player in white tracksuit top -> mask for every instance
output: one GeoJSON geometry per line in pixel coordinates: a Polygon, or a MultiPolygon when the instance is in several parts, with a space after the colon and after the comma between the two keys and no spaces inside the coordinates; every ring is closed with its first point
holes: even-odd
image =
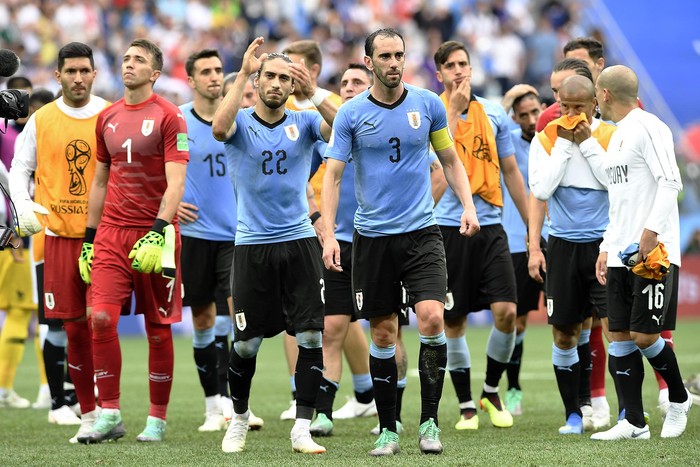
{"type": "Polygon", "coordinates": [[[603,71],[596,84],[596,94],[603,119],[615,121],[618,129],[610,140],[604,166],[608,175],[609,211],[610,222],[604,235],[595,269],[602,284],[607,284],[609,326],[614,339],[609,348],[610,360],[615,369],[615,377],[622,390],[626,410],[625,419],[607,431],[594,434],[592,438],[603,440],[632,439],[649,439],[649,429],[644,420],[641,389],[644,374],[642,354],[646,357],[653,368],[659,372],[668,384],[670,405],[661,433],[662,438],[678,437],[684,432],[692,400],[684,387],[674,351],[659,335],[662,330],[674,329],[678,289],[678,269],[680,265],[679,219],[677,197],[683,187],[675,156],[671,130],[655,116],[639,108],[637,103],[638,79],[632,70],[623,66],[614,66],[603,71]],[[639,245],[639,260],[644,259],[661,242],[665,245],[670,263],[669,272],[659,280],[641,277],[626,268],[618,257],[618,253],[637,241],[639,245]]]}

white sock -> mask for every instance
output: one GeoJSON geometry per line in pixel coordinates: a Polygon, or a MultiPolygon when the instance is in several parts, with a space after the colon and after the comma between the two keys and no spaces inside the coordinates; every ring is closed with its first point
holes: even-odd
{"type": "Polygon", "coordinates": [[[298,430],[309,431],[310,429],[311,420],[305,419],[297,418],[294,425],[293,430],[294,431],[298,430]]]}
{"type": "Polygon", "coordinates": [[[213,413],[220,412],[220,405],[219,401],[220,397],[218,394],[213,396],[209,396],[205,398],[205,407],[207,413],[213,413]]]}
{"type": "Polygon", "coordinates": [[[610,408],[607,400],[605,396],[600,396],[596,397],[592,397],[591,400],[591,405],[594,410],[608,410],[608,412],[610,408]]]}

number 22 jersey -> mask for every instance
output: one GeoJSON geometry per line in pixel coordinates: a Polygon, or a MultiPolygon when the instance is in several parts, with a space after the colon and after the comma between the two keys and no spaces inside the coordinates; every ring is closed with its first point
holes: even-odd
{"type": "Polygon", "coordinates": [[[310,171],[313,144],[323,139],[320,130],[322,117],[317,111],[303,111],[297,112],[286,110],[280,121],[270,124],[254,113],[254,108],[240,109],[236,117],[236,131],[225,143],[225,148],[238,205],[238,221],[235,241],[236,245],[277,243],[316,236],[308,216],[308,204],[306,189],[310,171]]]}

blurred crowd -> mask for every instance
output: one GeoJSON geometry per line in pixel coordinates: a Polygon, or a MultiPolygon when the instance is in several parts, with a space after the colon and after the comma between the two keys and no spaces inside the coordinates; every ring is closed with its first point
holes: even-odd
{"type": "Polygon", "coordinates": [[[119,71],[121,57],[131,39],[146,37],[158,43],[165,53],[165,70],[157,84],[157,91],[179,104],[191,99],[190,91],[186,84],[185,60],[193,51],[208,47],[217,48],[222,55],[226,72],[237,71],[245,48],[254,36],[265,36],[264,51],[279,51],[289,42],[304,38],[316,39],[322,45],[324,61],[319,84],[337,91],[338,75],[348,62],[361,62],[366,35],[379,27],[397,27],[407,39],[406,81],[438,91],[432,55],[442,41],[453,39],[462,40],[469,48],[474,68],[473,85],[476,92],[489,97],[499,96],[514,83],[528,82],[541,88],[546,96],[550,92],[548,82],[552,67],[562,56],[562,46],[572,37],[597,34],[584,24],[580,14],[580,2],[568,0],[182,0],[4,0],[0,5],[0,46],[14,51],[22,58],[23,68],[19,71],[29,77],[36,88],[59,89],[53,75],[58,47],[70,41],[85,42],[93,47],[98,71],[94,92],[110,99],[119,98],[122,89],[119,71]]]}
{"type": "MultiPolygon", "coordinates": [[[[16,74],[28,77],[36,89],[44,88],[56,93],[60,88],[53,75],[58,48],[71,41],[85,42],[93,48],[98,72],[93,92],[112,101],[119,99],[123,91],[120,74],[121,57],[132,39],[146,37],[156,42],[165,53],[165,69],[156,84],[156,91],[178,105],[191,100],[184,64],[190,53],[203,48],[216,48],[222,56],[225,73],[238,71],[243,52],[255,36],[266,37],[261,52],[281,51],[289,42],[304,38],[318,40],[323,51],[323,65],[319,79],[319,86],[338,92],[339,74],[349,62],[362,62],[365,36],[381,27],[395,27],[405,35],[407,46],[405,78],[407,82],[439,92],[441,88],[435,77],[433,53],[443,41],[454,39],[464,42],[470,51],[473,68],[472,85],[475,94],[498,101],[512,85],[523,82],[534,85],[546,103],[553,102],[549,81],[552,68],[562,57],[562,46],[573,37],[592,36],[605,43],[600,31],[586,21],[585,2],[570,0],[85,0],[3,0],[0,4],[0,47],[11,49],[22,58],[22,66],[16,74]]],[[[693,182],[687,183],[681,204],[682,213],[700,210],[700,199],[693,182]]],[[[686,164],[682,155],[678,162],[685,173],[686,164]]],[[[682,144],[676,147],[680,154],[687,153],[682,144]]],[[[0,77],[0,90],[6,86],[0,77]]]]}

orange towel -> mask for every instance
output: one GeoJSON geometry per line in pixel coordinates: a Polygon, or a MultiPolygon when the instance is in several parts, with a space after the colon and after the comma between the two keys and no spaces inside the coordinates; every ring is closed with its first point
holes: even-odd
{"type": "MultiPolygon", "coordinates": [[[[587,121],[586,115],[582,113],[577,116],[563,116],[550,122],[545,129],[537,134],[540,141],[547,154],[551,155],[551,151],[555,143],[558,136],[557,128],[561,127],[568,130],[573,130],[581,121],[587,121]]],[[[601,121],[597,128],[592,132],[592,136],[597,140],[604,150],[606,150],[611,137],[617,126],[601,121]]]]}
{"type": "Polygon", "coordinates": [[[587,121],[586,113],[582,113],[577,116],[562,116],[548,123],[544,130],[539,133],[538,134],[539,139],[547,153],[551,155],[551,150],[558,137],[558,127],[561,127],[567,130],[573,130],[581,121],[587,121]]]}
{"type": "Polygon", "coordinates": [[[640,262],[632,268],[633,272],[641,277],[649,279],[660,280],[669,272],[670,262],[668,259],[668,254],[663,243],[660,242],[648,255],[644,262],[640,262]]]}
{"type": "MultiPolygon", "coordinates": [[[[500,163],[495,135],[488,116],[482,104],[472,97],[468,107],[466,119],[460,119],[453,137],[457,154],[464,165],[469,179],[472,194],[478,195],[483,199],[493,205],[503,207],[503,201],[500,172],[500,163]]],[[[440,95],[446,109],[449,104],[446,93],[440,95]]]]}

